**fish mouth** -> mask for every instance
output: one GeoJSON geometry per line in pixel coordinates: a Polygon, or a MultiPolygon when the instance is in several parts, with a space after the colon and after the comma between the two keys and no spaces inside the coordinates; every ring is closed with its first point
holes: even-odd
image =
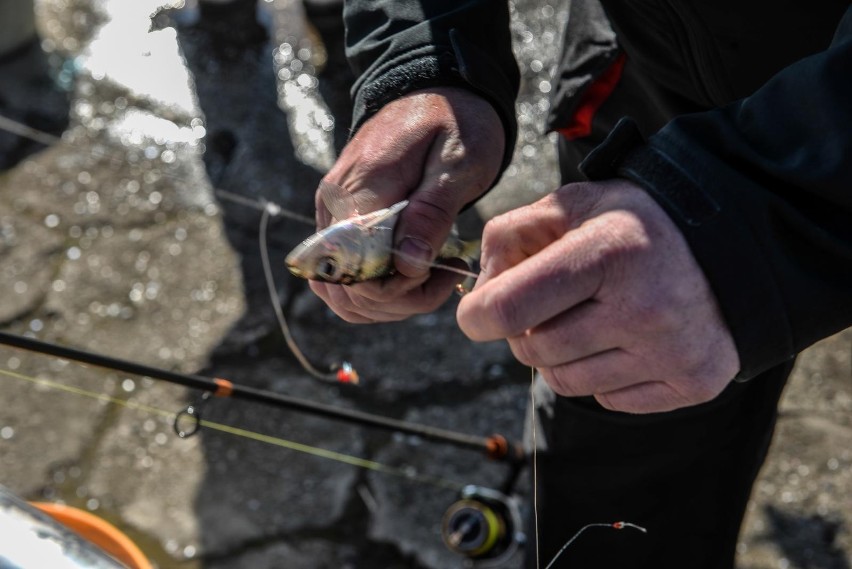
{"type": "Polygon", "coordinates": [[[304,271],[292,260],[288,258],[284,261],[290,273],[297,277],[306,278],[304,271]]]}

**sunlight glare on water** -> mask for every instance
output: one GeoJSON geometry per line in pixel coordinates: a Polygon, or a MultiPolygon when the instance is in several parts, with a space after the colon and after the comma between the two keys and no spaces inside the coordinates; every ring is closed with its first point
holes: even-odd
{"type": "Polygon", "coordinates": [[[277,41],[278,45],[273,54],[273,62],[278,80],[278,105],[286,114],[297,157],[304,163],[324,172],[332,166],[336,157],[333,138],[334,118],[318,90],[317,67],[324,63],[323,46],[316,36],[312,36],[307,28],[305,18],[298,3],[267,3],[267,9],[271,10],[279,30],[277,41]]]}
{"type": "MultiPolygon", "coordinates": [[[[201,161],[205,128],[192,80],[180,51],[174,27],[151,31],[151,15],[164,8],[181,7],[182,2],[105,0],[91,4],[92,13],[80,10],[84,17],[70,18],[99,24],[92,33],[91,41],[80,38],[78,51],[66,55],[73,62],[76,76],[72,105],[72,122],[67,137],[79,149],[78,159],[87,151],[91,158],[123,165],[139,164],[147,170],[141,175],[146,182],[142,192],[147,195],[141,200],[112,199],[113,203],[84,201],[74,207],[79,215],[96,213],[106,207],[104,213],[126,215],[133,209],[175,205],[205,208],[213,203],[212,192],[201,161]],[[148,183],[161,179],[164,174],[185,183],[173,183],[167,191],[163,187],[147,188],[148,183]]],[[[74,35],[76,28],[59,19],[45,26],[52,32],[44,40],[50,45],[63,45],[65,36],[74,35]]],[[[77,190],[94,182],[87,168],[77,174],[77,190]]],[[[139,178],[137,173],[122,185],[128,187],[139,178]]],[[[68,167],[80,169],[79,162],[68,167]]]]}

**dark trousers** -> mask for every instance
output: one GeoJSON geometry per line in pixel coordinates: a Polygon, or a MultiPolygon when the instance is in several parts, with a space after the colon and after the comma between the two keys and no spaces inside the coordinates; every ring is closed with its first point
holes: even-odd
{"type": "MultiPolygon", "coordinates": [[[[544,448],[538,452],[538,519],[541,567],[545,567],[565,542],[588,523],[628,521],[647,528],[647,535],[628,527],[619,531],[606,528],[591,528],[565,551],[553,568],[588,569],[732,569],[737,538],[752,484],[765,458],[775,425],[777,404],[792,364],[772,370],[746,383],[733,383],[717,399],[705,404],[668,413],[645,415],[630,415],[603,410],[592,398],[553,398],[539,407],[537,437],[544,448]]],[[[530,528],[527,567],[535,567],[534,531],[530,528]]]]}
{"type": "MultiPolygon", "coordinates": [[[[778,400],[792,367],[792,361],[745,383],[732,383],[717,399],[702,405],[663,414],[631,415],[606,411],[591,398],[559,399],[544,389],[539,398],[537,439],[545,448],[538,452],[538,528],[542,569],[569,538],[588,523],[627,521],[647,528],[647,534],[628,528],[619,531],[592,527],[565,551],[553,569],[732,569],[739,530],[753,482],[765,458],[776,421],[778,400]]],[[[576,166],[585,154],[597,145],[623,115],[636,119],[648,135],[676,114],[697,109],[681,108],[657,94],[628,60],[618,86],[596,114],[591,135],[578,141],[560,140],[560,166],[565,183],[582,179],[576,166]]],[[[527,568],[535,567],[534,529],[528,528],[527,568]]]]}

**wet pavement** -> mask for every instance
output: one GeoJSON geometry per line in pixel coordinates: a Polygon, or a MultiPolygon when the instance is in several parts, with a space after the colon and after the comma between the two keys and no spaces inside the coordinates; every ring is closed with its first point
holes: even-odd
{"type": "MultiPolygon", "coordinates": [[[[282,266],[285,253],[311,232],[312,226],[284,217],[274,218],[267,232],[277,293],[299,345],[318,366],[350,360],[364,379],[360,387],[321,383],[307,375],[287,349],[271,308],[259,254],[260,202],[267,200],[303,216],[312,216],[313,190],[347,137],[349,73],[342,60],[339,21],[289,0],[260,2],[267,38],[199,27],[193,3],[180,9],[164,0],[42,0],[36,4],[42,41],[13,62],[0,62],[0,114],[60,137],[48,146],[0,131],[0,154],[7,160],[0,174],[0,328],[172,370],[215,376],[293,396],[478,435],[521,436],[529,375],[502,343],[470,344],[454,324],[454,299],[437,312],[402,323],[362,327],[342,323],[282,266]]],[[[92,511],[124,529],[160,568],[452,568],[463,563],[440,542],[441,519],[465,483],[499,488],[509,471],[471,451],[251,403],[212,400],[204,404],[204,418],[213,423],[196,437],[180,440],[173,431],[174,414],[200,396],[192,390],[0,347],[0,381],[4,387],[0,418],[0,482],[24,498],[63,501],[92,511]],[[356,466],[324,451],[373,461],[356,466]]],[[[741,549],[741,566],[751,569],[802,567],[841,569],[852,567],[852,337],[847,331],[805,355],[784,404],[778,442],[756,491],[741,549]]],[[[484,218],[542,195],[556,185],[551,146],[541,131],[563,10],[539,0],[515,1],[513,31],[524,74],[520,137],[515,160],[498,188],[464,222],[474,232],[484,218]]],[[[520,567],[517,555],[503,567],[520,567]]]]}

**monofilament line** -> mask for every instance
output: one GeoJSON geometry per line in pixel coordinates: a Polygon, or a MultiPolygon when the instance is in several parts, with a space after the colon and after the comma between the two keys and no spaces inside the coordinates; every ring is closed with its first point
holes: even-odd
{"type": "MultiPolygon", "coordinates": [[[[530,394],[530,424],[532,449],[531,454],[532,485],[533,487],[532,498],[535,564],[536,569],[540,569],[540,547],[538,501],[537,449],[537,432],[536,409],[535,387],[536,371],[535,367],[531,367],[530,394]]],[[[560,549],[544,569],[550,569],[566,549],[586,530],[593,527],[606,527],[614,529],[623,529],[628,526],[647,534],[645,528],[629,522],[620,521],[613,523],[594,523],[588,524],[576,532],[560,549]]]]}
{"type": "Polygon", "coordinates": [[[272,216],[279,217],[284,217],[308,225],[315,225],[314,219],[288,210],[275,203],[264,200],[260,201],[218,188],[214,188],[215,195],[220,198],[241,205],[255,209],[262,212],[268,210],[272,216]]]}
{"type": "Polygon", "coordinates": [[[629,522],[619,521],[621,522],[609,523],[594,523],[588,524],[580,529],[575,535],[568,540],[556,554],[545,569],[550,569],[565,550],[584,532],[589,528],[598,527],[605,527],[615,529],[623,529],[626,527],[631,527],[644,533],[648,533],[645,528],[629,522]]]}
{"type": "Polygon", "coordinates": [[[536,371],[535,367],[531,367],[530,394],[530,414],[531,428],[532,462],[533,494],[534,537],[534,541],[536,564],[536,568],[540,569],[539,527],[538,526],[538,495],[537,472],[537,439],[536,416],[535,383],[536,371]]]}
{"type": "MultiPolygon", "coordinates": [[[[471,271],[445,264],[436,262],[428,263],[428,264],[428,266],[434,268],[451,272],[467,277],[476,279],[480,275],[471,271]]],[[[415,265],[421,265],[423,261],[392,247],[390,251],[396,255],[415,265]]]]}
{"type": "Polygon", "coordinates": [[[270,299],[279,327],[290,350],[305,370],[314,377],[323,381],[332,382],[337,382],[337,375],[332,371],[324,373],[316,368],[301,351],[292,335],[283,313],[274,280],[268,251],[267,238],[267,229],[270,216],[279,214],[280,209],[277,205],[270,203],[265,206],[260,219],[259,236],[259,242],[262,265],[270,299]]]}
{"type": "MultiPolygon", "coordinates": [[[[373,471],[455,492],[459,492],[463,486],[461,483],[440,477],[420,474],[413,469],[391,465],[360,457],[318,447],[221,423],[200,419],[200,425],[204,428],[314,456],[373,471]]],[[[0,367],[0,376],[26,381],[44,388],[107,403],[173,420],[175,413],[172,411],[112,396],[102,392],[97,392],[70,385],[65,381],[56,381],[42,377],[35,377],[0,367]]]]}
{"type": "Polygon", "coordinates": [[[61,141],[60,137],[41,131],[7,117],[0,115],[0,129],[4,130],[11,133],[40,143],[49,146],[61,141]]]}
{"type": "MultiPolygon", "coordinates": [[[[213,188],[215,195],[222,199],[261,211],[273,210],[272,215],[284,217],[306,224],[313,225],[314,219],[286,209],[277,204],[263,200],[253,199],[218,188],[213,188]]],[[[0,114],[0,130],[8,132],[40,143],[48,146],[62,142],[62,138],[34,128],[4,116],[0,114]]],[[[436,262],[430,263],[431,267],[456,273],[467,277],[478,278],[476,273],[436,262]]],[[[89,152],[94,156],[107,158],[116,163],[125,163],[124,159],[93,150],[89,152]]],[[[420,262],[399,251],[391,249],[394,253],[414,263],[420,262]]],[[[164,172],[164,177],[181,181],[185,181],[183,178],[164,172]]]]}

